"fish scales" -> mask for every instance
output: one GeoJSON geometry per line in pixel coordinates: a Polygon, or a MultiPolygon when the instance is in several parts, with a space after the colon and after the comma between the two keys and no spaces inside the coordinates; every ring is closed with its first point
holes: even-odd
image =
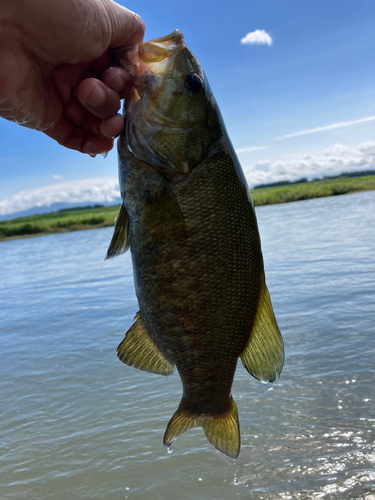
{"type": "MultiPolygon", "coordinates": [[[[174,191],[186,224],[186,237],[182,242],[169,237],[163,242],[157,237],[151,243],[143,237],[132,252],[137,283],[142,283],[140,310],[158,344],[178,369],[184,385],[184,397],[189,403],[189,411],[196,412],[199,407],[206,413],[218,413],[223,404],[228,404],[223,395],[223,386],[227,387],[226,396],[229,401],[232,379],[237,360],[247,342],[255,311],[254,303],[250,299],[251,293],[257,293],[261,260],[260,256],[251,256],[251,238],[243,238],[237,227],[251,222],[251,205],[244,203],[238,195],[233,200],[236,204],[247,208],[247,217],[236,217],[236,210],[223,210],[221,201],[222,195],[215,187],[215,178],[209,176],[210,164],[203,164],[197,167],[187,183],[180,184],[174,191]],[[220,390],[220,396],[216,402],[212,395],[212,381],[219,376],[217,386],[220,390]],[[193,194],[196,201],[194,205],[189,202],[193,194]],[[200,188],[197,195],[197,182],[200,188]],[[228,261],[232,263],[231,267],[227,266],[228,261]],[[248,268],[249,272],[242,272],[248,268]]],[[[227,161],[215,158],[213,162],[215,169],[220,165],[230,173],[230,157],[226,155],[227,161]]],[[[140,220],[131,231],[131,239],[147,231],[140,220]]],[[[242,185],[240,194],[247,199],[242,185]]]]}
{"type": "Polygon", "coordinates": [[[238,357],[255,378],[272,381],[280,372],[283,362],[283,346],[265,283],[259,234],[254,209],[243,173],[225,130],[220,113],[199,64],[184,43],[181,32],[175,33],[128,51],[123,60],[133,76],[135,87],[143,85],[127,106],[125,114],[126,127],[118,143],[120,182],[123,204],[108,253],[112,257],[130,247],[139,309],[136,320],[118,349],[119,359],[132,366],[166,375],[176,367],[182,380],[183,392],[181,403],[168,425],[163,443],[168,446],[180,435],[192,426],[201,425],[211,443],[220,451],[233,458],[239,455],[240,441],[237,409],[230,393],[238,357]],[[162,69],[154,63],[164,62],[162,69]]]}

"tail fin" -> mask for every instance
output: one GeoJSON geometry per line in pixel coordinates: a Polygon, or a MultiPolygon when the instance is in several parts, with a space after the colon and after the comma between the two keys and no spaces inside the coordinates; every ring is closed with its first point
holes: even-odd
{"type": "Polygon", "coordinates": [[[163,443],[168,448],[178,437],[191,428],[200,425],[203,429],[207,438],[214,447],[225,455],[233,459],[238,457],[240,449],[240,433],[237,406],[231,397],[230,406],[226,413],[217,415],[194,415],[181,408],[181,403],[179,408],[175,413],[168,424],[164,437],[163,443]]]}

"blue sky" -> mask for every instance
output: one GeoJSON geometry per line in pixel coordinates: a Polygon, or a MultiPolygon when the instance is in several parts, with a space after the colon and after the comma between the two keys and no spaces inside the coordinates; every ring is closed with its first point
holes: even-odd
{"type": "MultiPolygon", "coordinates": [[[[229,2],[197,0],[134,0],[127,2],[119,2],[142,16],[146,24],[146,40],[165,35],[177,28],[183,31],[187,43],[203,66],[221,110],[229,133],[250,185],[284,179],[311,178],[348,171],[375,168],[375,2],[371,0],[233,0],[229,2]],[[241,43],[243,37],[258,30],[266,33],[250,35],[250,40],[262,39],[268,43],[241,43]]],[[[43,134],[23,128],[0,119],[0,215],[25,210],[34,206],[64,201],[73,202],[84,200],[92,202],[111,201],[117,194],[117,157],[115,148],[105,159],[99,156],[94,159],[59,146],[43,134]]]]}

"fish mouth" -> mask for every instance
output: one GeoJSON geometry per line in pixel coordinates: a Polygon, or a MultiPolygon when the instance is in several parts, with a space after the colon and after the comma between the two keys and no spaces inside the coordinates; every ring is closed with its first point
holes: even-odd
{"type": "Polygon", "coordinates": [[[114,57],[119,61],[120,65],[126,69],[132,77],[135,89],[140,97],[143,95],[144,83],[145,77],[149,75],[156,76],[163,75],[172,71],[175,58],[186,45],[181,31],[177,29],[168,35],[161,37],[136,45],[125,47],[120,47],[112,50],[114,57]]]}
{"type": "MultiPolygon", "coordinates": [[[[145,42],[139,45],[139,58],[145,63],[151,65],[159,63],[163,63],[179,52],[182,48],[186,46],[182,32],[178,29],[168,35],[151,40],[152,41],[145,42]]],[[[162,64],[155,66],[154,74],[161,74],[165,72],[162,64]]]]}
{"type": "MultiPolygon", "coordinates": [[[[135,105],[143,96],[149,81],[148,77],[152,77],[164,75],[173,72],[175,60],[182,50],[187,49],[183,34],[179,29],[177,29],[170,34],[136,45],[112,49],[112,52],[121,65],[128,71],[132,78],[133,82],[133,86],[131,98],[125,104],[124,111],[131,111],[135,105]]],[[[163,127],[180,129],[181,127],[172,120],[167,120],[166,117],[158,114],[155,108],[152,112],[154,119],[150,119],[147,112],[143,110],[144,119],[151,125],[163,125],[163,127]],[[160,120],[154,118],[159,115],[160,120]]]]}

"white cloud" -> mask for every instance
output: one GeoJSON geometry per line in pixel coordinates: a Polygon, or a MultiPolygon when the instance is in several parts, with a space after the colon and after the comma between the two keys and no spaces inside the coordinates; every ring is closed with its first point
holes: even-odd
{"type": "Polygon", "coordinates": [[[58,203],[62,202],[69,203],[80,203],[84,202],[91,203],[110,203],[116,200],[120,195],[118,183],[118,179],[111,177],[101,177],[60,183],[42,187],[34,190],[29,190],[20,192],[13,196],[0,202],[0,215],[4,215],[24,211],[34,207],[49,206],[54,203],[58,203]]]}
{"type": "Polygon", "coordinates": [[[248,181],[250,186],[265,183],[287,180],[293,181],[303,177],[310,179],[322,177],[325,175],[336,175],[344,172],[348,172],[375,169],[375,141],[368,142],[359,144],[357,147],[351,147],[341,144],[337,144],[324,150],[320,153],[315,155],[308,155],[303,157],[299,160],[291,161],[285,161],[281,160],[273,162],[268,160],[263,160],[255,163],[244,168],[245,175],[248,181]]]}
{"type": "Polygon", "coordinates": [[[56,180],[62,180],[63,177],[60,175],[53,175],[53,179],[56,180]]]}
{"type": "MultiPolygon", "coordinates": [[[[375,141],[371,141],[352,147],[342,144],[337,144],[317,154],[304,155],[300,160],[286,161],[281,159],[273,162],[266,159],[244,167],[244,171],[250,186],[283,180],[296,180],[302,177],[306,177],[310,179],[330,175],[339,174],[346,171],[355,171],[375,169],[375,141]]],[[[117,201],[120,195],[117,179],[112,177],[101,177],[67,182],[62,182],[32,190],[22,191],[11,197],[0,202],[0,215],[5,215],[27,210],[34,207],[48,206],[54,203],[64,202],[69,203],[111,203],[117,201]]],[[[247,150],[253,148],[242,148],[247,150]]]]}
{"type": "Polygon", "coordinates": [[[305,130],[286,135],[274,138],[278,140],[286,139],[298,136],[310,134],[332,129],[355,125],[366,122],[373,121],[375,120],[375,116],[371,116],[365,118],[347,122],[342,122],[325,126],[319,127],[313,129],[305,130]]]}
{"type": "Polygon", "coordinates": [[[248,33],[245,37],[241,39],[241,44],[259,44],[272,45],[272,37],[264,30],[255,30],[255,31],[248,33]]]}
{"type": "Polygon", "coordinates": [[[236,153],[239,154],[247,152],[249,152],[261,150],[267,149],[270,146],[260,146],[258,147],[251,147],[239,148],[235,149],[236,153]]]}

